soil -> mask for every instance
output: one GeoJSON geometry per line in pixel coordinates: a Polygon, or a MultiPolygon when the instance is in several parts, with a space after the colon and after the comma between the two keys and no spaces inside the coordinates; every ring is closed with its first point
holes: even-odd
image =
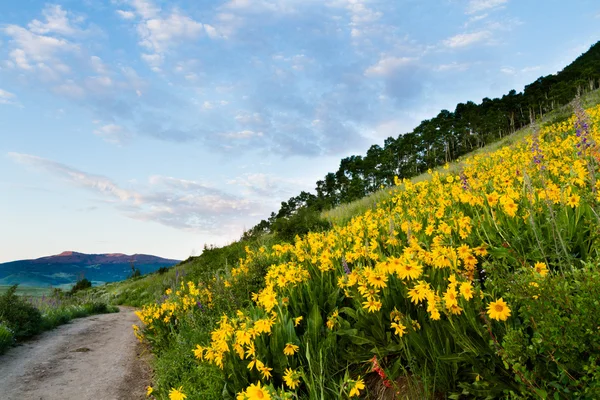
{"type": "Polygon", "coordinates": [[[119,313],[98,315],[74,320],[69,324],[61,326],[52,331],[46,332],[0,356],[0,399],[5,400],[99,400],[136,400],[145,398],[145,389],[150,383],[149,353],[137,340],[133,334],[132,325],[139,322],[133,308],[121,307],[119,313]]]}

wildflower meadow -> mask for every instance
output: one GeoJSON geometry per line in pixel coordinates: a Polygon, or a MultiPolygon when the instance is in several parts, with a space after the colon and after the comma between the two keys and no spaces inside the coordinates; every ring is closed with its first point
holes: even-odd
{"type": "Polygon", "coordinates": [[[584,110],[578,102],[570,119],[533,129],[533,134],[502,149],[465,158],[458,171],[447,166],[416,183],[398,179],[389,196],[349,222],[321,232],[311,232],[290,242],[249,245],[238,262],[197,280],[182,281],[166,292],[163,301],[147,305],[138,314],[144,326],[134,331],[140,340],[149,342],[159,358],[168,359],[154,386],[149,388],[149,397],[176,399],[230,398],[239,400],[298,399],[397,398],[420,399],[467,398],[600,399],[600,154],[599,141],[600,105],[584,110]]]}

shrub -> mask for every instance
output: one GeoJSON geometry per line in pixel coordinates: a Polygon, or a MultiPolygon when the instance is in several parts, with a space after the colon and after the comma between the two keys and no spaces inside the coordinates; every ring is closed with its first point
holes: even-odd
{"type": "Polygon", "coordinates": [[[519,314],[521,325],[510,328],[502,341],[500,353],[514,373],[516,381],[522,385],[522,391],[553,398],[567,397],[571,399],[600,398],[600,325],[598,317],[600,313],[600,269],[589,263],[584,269],[570,271],[541,280],[519,279],[519,284],[515,285],[511,297],[520,303],[519,314]]]}
{"type": "Polygon", "coordinates": [[[85,278],[80,278],[76,283],[71,289],[69,294],[73,294],[79,291],[91,288],[92,284],[89,280],[85,278]]]}
{"type": "Polygon", "coordinates": [[[14,332],[15,339],[20,339],[30,337],[40,332],[42,328],[42,316],[39,310],[15,294],[17,285],[13,285],[6,293],[0,297],[0,319],[4,321],[7,326],[14,332]]]}
{"type": "Polygon", "coordinates": [[[278,218],[273,225],[273,230],[282,240],[291,241],[297,236],[305,235],[309,232],[317,232],[325,230],[329,228],[330,224],[328,220],[321,218],[321,212],[310,208],[305,207],[300,209],[294,214],[287,218],[278,218]]]}
{"type": "Polygon", "coordinates": [[[0,323],[0,354],[4,353],[14,342],[13,332],[12,331],[8,326],[1,322],[0,323]]]}
{"type": "Polygon", "coordinates": [[[169,267],[163,267],[165,266],[161,267],[156,271],[159,275],[161,275],[169,271],[169,267]]]}

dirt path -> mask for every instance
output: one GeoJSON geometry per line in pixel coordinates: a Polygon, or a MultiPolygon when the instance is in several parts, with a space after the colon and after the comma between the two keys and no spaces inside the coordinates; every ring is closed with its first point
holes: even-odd
{"type": "Polygon", "coordinates": [[[121,307],[120,313],[97,315],[72,321],[71,323],[40,335],[35,339],[9,351],[0,358],[0,400],[83,400],[90,399],[99,400],[143,399],[145,395],[145,388],[149,382],[149,373],[143,348],[134,337],[131,326],[139,321],[131,308],[121,307]]]}

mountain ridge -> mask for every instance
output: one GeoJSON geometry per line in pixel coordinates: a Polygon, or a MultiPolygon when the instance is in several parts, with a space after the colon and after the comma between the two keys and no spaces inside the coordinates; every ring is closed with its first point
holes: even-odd
{"type": "Polygon", "coordinates": [[[84,277],[96,284],[125,280],[131,273],[133,268],[139,269],[142,274],[152,273],[162,267],[169,267],[180,262],[179,260],[164,258],[147,254],[135,254],[129,255],[121,253],[112,253],[90,254],[73,251],[64,251],[58,254],[31,259],[10,261],[0,264],[0,285],[8,285],[19,284],[25,286],[56,286],[60,287],[72,285],[80,278],[84,277]]]}

